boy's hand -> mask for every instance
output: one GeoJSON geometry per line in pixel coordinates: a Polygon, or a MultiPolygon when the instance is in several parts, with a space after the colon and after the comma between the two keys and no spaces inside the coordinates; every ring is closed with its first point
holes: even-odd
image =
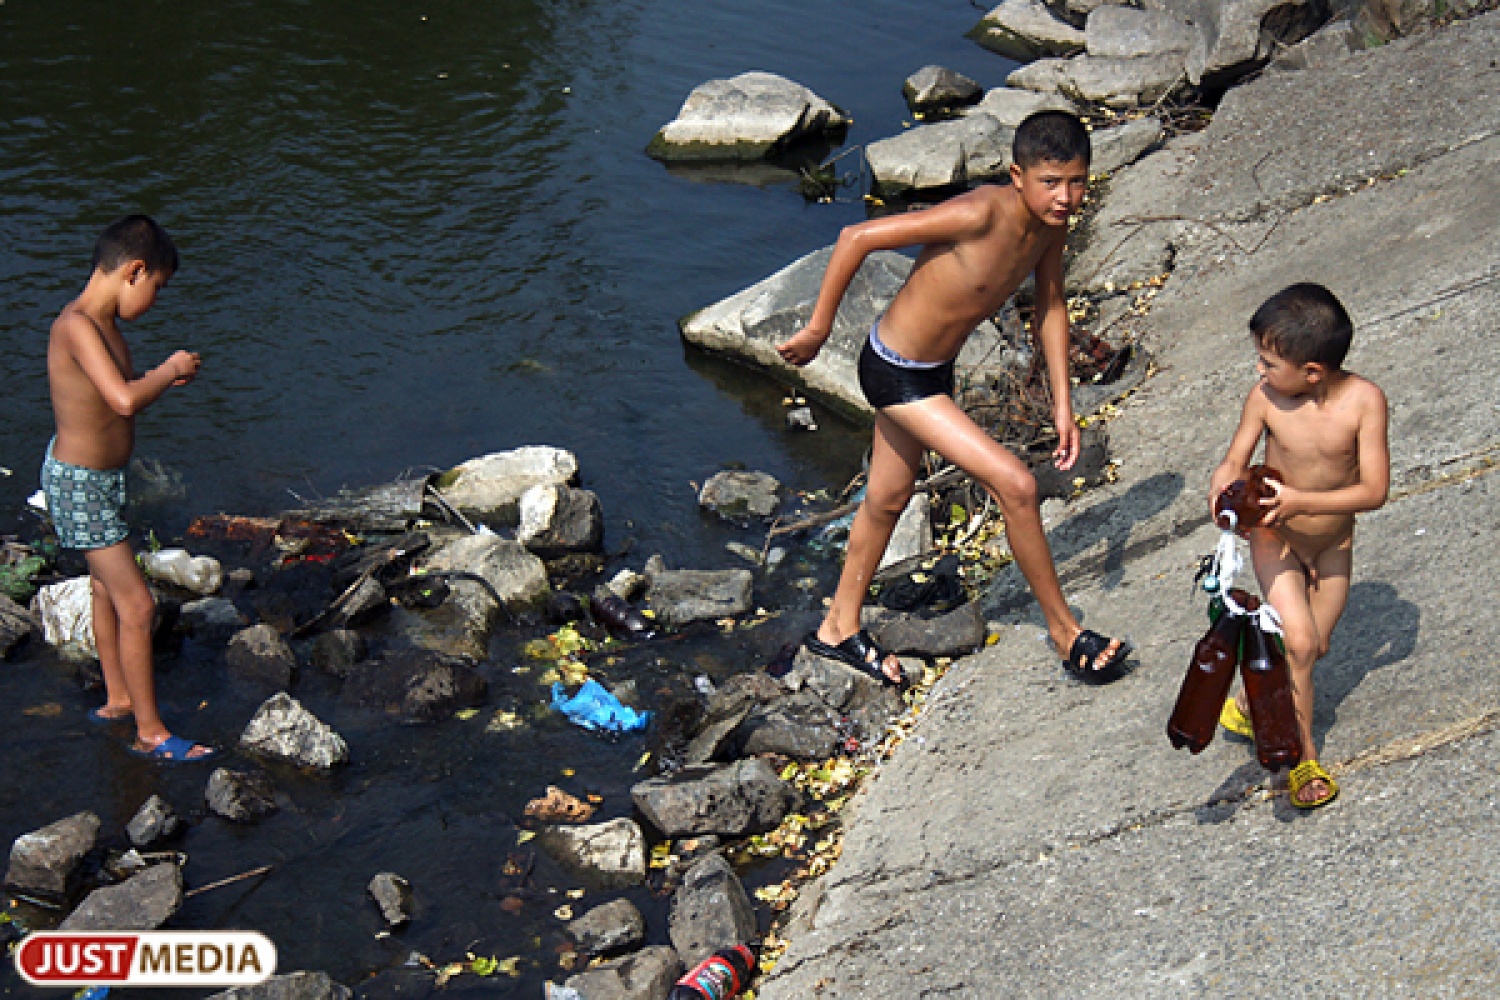
{"type": "Polygon", "coordinates": [[[1265,486],[1271,491],[1271,495],[1260,502],[1266,513],[1263,523],[1270,528],[1283,523],[1295,515],[1303,512],[1300,501],[1301,495],[1299,491],[1269,477],[1265,479],[1265,486]]]}
{"type": "Polygon", "coordinates": [[[1065,471],[1071,469],[1079,456],[1081,448],[1081,433],[1070,409],[1058,411],[1054,416],[1054,422],[1059,438],[1058,445],[1053,454],[1055,465],[1059,470],[1065,471]]]}
{"type": "Polygon", "coordinates": [[[182,386],[191,382],[196,376],[201,366],[201,356],[197,353],[184,350],[179,350],[169,357],[165,364],[174,375],[172,386],[182,386]]]}
{"type": "Polygon", "coordinates": [[[828,334],[818,332],[809,327],[805,327],[777,347],[776,350],[783,360],[798,367],[804,366],[809,363],[816,357],[827,338],[828,334]]]}

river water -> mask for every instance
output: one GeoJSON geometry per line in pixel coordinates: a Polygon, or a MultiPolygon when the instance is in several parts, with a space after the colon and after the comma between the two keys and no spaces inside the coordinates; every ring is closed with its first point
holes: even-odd
{"type": "MultiPolygon", "coordinates": [[[[0,0],[0,349],[6,357],[0,423],[0,530],[28,529],[23,511],[51,426],[43,365],[49,320],[83,284],[96,231],[127,210],[153,213],[177,238],[184,265],[152,312],[126,330],[142,367],[183,346],[205,357],[199,381],[166,396],[139,421],[138,455],[162,464],[174,486],[147,499],[145,523],[169,539],[201,512],[269,513],[323,495],[529,443],[570,448],[606,510],[607,545],[689,566],[730,566],[725,540],[750,537],[699,515],[693,485],[729,462],[769,471],[796,490],[840,485],[856,470],[866,434],[819,410],[820,432],[793,437],[782,426],[781,388],[767,376],[683,349],[675,320],[832,241],[841,226],[865,217],[857,186],[831,204],[810,205],[785,181],[753,187],[665,169],[642,151],[696,83],[757,68],[795,78],[854,115],[849,145],[896,133],[908,117],[899,89],[906,74],[937,61],[994,87],[1012,66],[961,37],[983,11],[959,0],[701,3],[408,0],[218,0],[208,3],[0,0]]],[[[483,735],[479,724],[402,729],[341,717],[357,761],[331,781],[278,773],[287,808],[254,830],[203,821],[188,836],[190,886],[272,863],[270,878],[193,897],[181,925],[258,927],[277,939],[284,967],[322,967],[351,983],[416,951],[460,958],[465,947],[527,956],[521,978],[486,987],[534,997],[558,936],[545,899],[516,914],[500,906],[499,868],[513,849],[519,805],[570,766],[579,772],[574,790],[603,793],[602,818],[629,814],[628,785],[641,745],[603,746],[557,722],[512,736],[483,735]],[[416,884],[420,917],[404,938],[380,939],[363,884],[384,867],[416,884]]],[[[65,667],[34,648],[2,671],[0,842],[77,809],[94,809],[114,836],[150,790],[200,814],[203,772],[145,770],[79,720],[89,702],[65,667]]],[[[222,677],[216,650],[189,642],[161,663],[164,708],[199,737],[230,743],[257,699],[222,677]]],[[[537,693],[490,663],[493,698],[535,703],[537,693]]],[[[336,717],[336,693],[309,678],[298,696],[336,717]]],[[[665,939],[660,904],[638,889],[655,940],[665,939]]],[[[730,659],[700,651],[687,666],[713,673],[730,659]]]]}

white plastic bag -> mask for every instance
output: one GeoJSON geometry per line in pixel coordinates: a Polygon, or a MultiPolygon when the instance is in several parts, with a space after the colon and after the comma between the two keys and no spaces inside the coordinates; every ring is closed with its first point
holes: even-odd
{"type": "Polygon", "coordinates": [[[170,548],[141,554],[140,561],[146,575],[156,580],[173,584],[203,596],[217,592],[222,584],[223,576],[222,566],[210,556],[193,556],[182,548],[170,548]]]}
{"type": "Polygon", "coordinates": [[[97,654],[92,621],[92,590],[90,577],[82,576],[40,588],[33,600],[33,605],[43,621],[44,639],[48,644],[60,647],[69,647],[97,659],[97,654]]]}

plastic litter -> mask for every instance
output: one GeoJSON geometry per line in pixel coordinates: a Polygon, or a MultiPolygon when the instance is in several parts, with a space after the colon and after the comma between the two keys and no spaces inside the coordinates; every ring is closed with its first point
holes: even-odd
{"type": "Polygon", "coordinates": [[[218,561],[208,556],[193,556],[183,548],[168,548],[153,552],[142,553],[139,558],[145,574],[155,580],[170,583],[203,596],[208,596],[218,591],[223,582],[223,570],[218,561]]]}
{"type": "Polygon", "coordinates": [[[34,605],[43,622],[44,639],[49,645],[78,647],[89,656],[97,656],[93,630],[92,613],[93,605],[91,578],[82,576],[41,588],[34,599],[34,605]]]}
{"type": "Polygon", "coordinates": [[[567,697],[565,687],[560,681],[552,684],[552,707],[583,728],[593,731],[601,730],[614,733],[623,733],[643,730],[649,723],[651,712],[638,712],[624,705],[597,681],[591,679],[586,681],[571,698],[567,697]]]}

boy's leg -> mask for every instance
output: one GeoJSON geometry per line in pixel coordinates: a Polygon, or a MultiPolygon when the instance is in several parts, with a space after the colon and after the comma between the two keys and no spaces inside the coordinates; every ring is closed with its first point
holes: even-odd
{"type": "MultiPolygon", "coordinates": [[[[1326,635],[1331,634],[1332,626],[1321,629],[1311,601],[1315,588],[1309,577],[1308,569],[1290,545],[1273,531],[1256,529],[1250,533],[1250,546],[1254,568],[1263,593],[1281,620],[1296,713],[1303,761],[1317,760],[1318,755],[1312,732],[1314,704],[1313,668],[1325,649],[1326,635]]],[[[1312,802],[1324,796],[1329,790],[1323,781],[1316,779],[1303,786],[1300,797],[1302,802],[1312,802]]],[[[1327,584],[1330,599],[1338,592],[1338,584],[1331,579],[1327,584]]],[[[1343,591],[1347,596],[1347,568],[1342,575],[1343,591]]],[[[1314,566],[1314,573],[1321,578],[1321,571],[1314,566]]]]}
{"type": "MultiPolygon", "coordinates": [[[[999,503],[1005,520],[1007,538],[1016,561],[1041,608],[1054,646],[1065,658],[1082,629],[1064,599],[1042,525],[1035,480],[1024,464],[974,423],[949,396],[937,396],[885,409],[881,412],[921,446],[933,449],[981,483],[999,503]]],[[[1121,644],[1114,639],[1100,656],[1100,662],[1108,662],[1121,644]]],[[[1084,669],[1092,669],[1095,664],[1085,663],[1084,669]]]]}
{"type": "MultiPolygon", "coordinates": [[[[95,636],[111,704],[116,702],[115,687],[122,687],[135,717],[138,749],[150,750],[172,735],[160,718],[154,690],[151,633],[155,604],[127,542],[122,542],[85,553],[94,588],[95,636]]],[[[186,756],[194,757],[211,752],[209,748],[195,744],[186,756]]]]}
{"type": "Polygon", "coordinates": [[[122,672],[119,651],[119,620],[104,584],[91,573],[92,623],[95,642],[106,689],[106,702],[96,713],[99,718],[109,720],[123,720],[133,715],[133,706],[129,690],[122,672]]]}
{"type": "MultiPolygon", "coordinates": [[[[849,535],[845,559],[838,584],[828,611],[816,634],[820,641],[836,646],[860,630],[860,612],[871,581],[888,544],[896,523],[913,493],[923,449],[921,444],[880,411],[876,418],[865,499],[857,510],[849,535]]],[[[880,668],[892,681],[899,681],[902,675],[898,658],[889,655],[880,668]]]]}

